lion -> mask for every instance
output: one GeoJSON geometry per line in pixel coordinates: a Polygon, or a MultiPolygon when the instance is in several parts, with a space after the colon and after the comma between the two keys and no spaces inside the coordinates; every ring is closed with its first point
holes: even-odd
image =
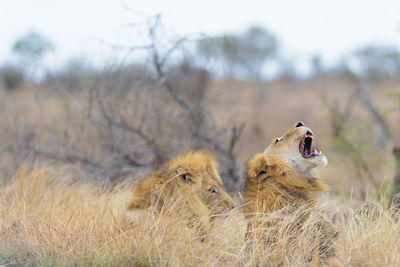
{"type": "MultiPolygon", "coordinates": [[[[272,212],[290,204],[302,205],[305,202],[314,202],[314,196],[313,192],[326,191],[327,187],[320,179],[316,178],[313,169],[317,167],[323,167],[327,165],[327,160],[324,154],[313,147],[314,133],[302,122],[298,122],[293,126],[282,137],[273,139],[269,146],[265,149],[264,153],[255,155],[247,164],[247,174],[245,198],[247,203],[255,203],[262,201],[266,205],[261,212],[272,212]]],[[[259,209],[258,204],[256,206],[248,205],[249,209],[259,209]]]]}
{"type": "Polygon", "coordinates": [[[234,201],[224,189],[222,180],[217,170],[217,164],[211,155],[202,151],[197,151],[176,157],[167,162],[163,167],[156,171],[148,177],[138,182],[133,190],[132,197],[127,206],[128,210],[142,211],[151,207],[160,213],[167,205],[176,205],[181,216],[191,216],[200,222],[203,231],[209,228],[210,219],[223,215],[231,210],[234,206],[234,201]]]}
{"type": "Polygon", "coordinates": [[[327,187],[320,179],[311,176],[307,176],[300,174],[290,166],[278,155],[274,155],[256,154],[247,164],[247,174],[245,200],[246,214],[259,213],[268,213],[276,211],[288,205],[294,205],[299,206],[307,203],[311,203],[315,201],[313,196],[314,192],[326,191],[327,187]]]}
{"type": "Polygon", "coordinates": [[[287,164],[295,169],[297,173],[309,176],[315,176],[314,169],[317,167],[325,167],[328,163],[326,156],[314,146],[314,135],[311,129],[305,126],[303,122],[299,121],[294,124],[282,137],[273,139],[269,146],[265,149],[264,154],[267,155],[279,155],[287,164]]]}
{"type": "MultiPolygon", "coordinates": [[[[293,126],[282,137],[273,139],[271,143],[264,152],[256,155],[252,159],[247,162],[246,175],[246,183],[244,201],[244,209],[245,217],[249,220],[247,238],[255,235],[259,238],[266,233],[267,229],[271,231],[277,231],[276,227],[277,221],[267,220],[265,215],[270,213],[283,212],[287,215],[291,215],[299,209],[304,210],[296,221],[296,223],[292,226],[296,229],[300,229],[303,222],[308,218],[310,210],[316,203],[315,193],[327,191],[327,185],[321,180],[315,176],[314,169],[317,167],[323,167],[327,165],[327,160],[324,154],[313,147],[314,133],[300,121],[293,126]]],[[[271,233],[267,233],[269,236],[266,241],[270,245],[276,241],[273,236],[271,239],[271,233]]],[[[333,233],[329,226],[322,226],[328,229],[321,232],[333,233]]],[[[319,247],[323,254],[327,254],[327,249],[324,247],[319,247]]]]}

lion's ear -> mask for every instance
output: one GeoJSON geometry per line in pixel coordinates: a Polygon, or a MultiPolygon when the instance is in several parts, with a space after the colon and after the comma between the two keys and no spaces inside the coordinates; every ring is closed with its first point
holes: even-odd
{"type": "Polygon", "coordinates": [[[257,167],[248,170],[248,179],[249,179],[254,183],[258,183],[268,174],[266,169],[264,168],[255,168],[257,167]]]}
{"type": "Polygon", "coordinates": [[[188,183],[193,183],[193,181],[187,170],[180,166],[178,166],[176,170],[177,177],[178,176],[182,177],[183,180],[188,183]]]}
{"type": "Polygon", "coordinates": [[[264,179],[266,179],[267,171],[264,169],[260,170],[253,170],[249,171],[249,173],[248,178],[254,183],[259,183],[264,179]]]}
{"type": "Polygon", "coordinates": [[[179,176],[184,174],[188,172],[181,166],[178,166],[176,169],[176,174],[179,176]]]}
{"type": "Polygon", "coordinates": [[[259,183],[262,176],[263,177],[266,173],[268,168],[266,159],[265,155],[261,154],[258,154],[252,158],[247,164],[247,173],[248,179],[254,183],[259,183]]]}

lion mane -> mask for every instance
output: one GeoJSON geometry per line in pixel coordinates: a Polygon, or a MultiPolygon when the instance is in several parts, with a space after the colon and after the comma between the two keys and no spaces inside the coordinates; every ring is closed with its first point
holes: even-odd
{"type": "Polygon", "coordinates": [[[327,191],[327,186],[319,179],[314,177],[301,175],[297,173],[294,169],[289,166],[277,155],[256,154],[247,164],[247,174],[245,194],[246,214],[257,213],[267,213],[276,211],[287,205],[298,206],[308,203],[313,203],[315,200],[315,192],[327,191]]]}
{"type": "MultiPolygon", "coordinates": [[[[300,174],[277,155],[256,154],[247,164],[247,174],[246,187],[244,201],[244,210],[245,216],[248,220],[246,239],[252,242],[260,242],[265,245],[272,246],[280,241],[279,237],[280,227],[288,227],[289,231],[293,234],[292,238],[298,237],[303,224],[309,217],[316,203],[316,193],[326,191],[328,186],[319,179],[312,176],[300,174]],[[295,220],[285,222],[286,215],[298,214],[295,220]],[[265,215],[277,212],[277,214],[270,217],[265,215]]],[[[331,239],[337,235],[336,229],[327,221],[321,217],[316,225],[319,232],[318,243],[319,244],[318,251],[319,256],[310,255],[310,260],[319,258],[323,262],[333,255],[334,251],[331,239]]]]}
{"type": "Polygon", "coordinates": [[[152,208],[159,212],[163,210],[167,206],[175,205],[179,207],[179,212],[181,216],[190,216],[196,218],[200,221],[204,228],[208,228],[210,216],[214,215],[218,212],[226,211],[233,207],[233,201],[223,188],[222,180],[217,171],[217,165],[212,156],[206,152],[202,151],[192,152],[173,158],[156,171],[146,178],[139,181],[136,185],[133,190],[132,196],[127,206],[127,210],[142,210],[152,208]]]}

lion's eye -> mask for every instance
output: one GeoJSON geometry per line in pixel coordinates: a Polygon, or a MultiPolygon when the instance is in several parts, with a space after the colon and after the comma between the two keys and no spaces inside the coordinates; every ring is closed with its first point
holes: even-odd
{"type": "Polygon", "coordinates": [[[259,172],[258,175],[258,176],[263,175],[267,173],[265,170],[263,170],[259,172]]]}
{"type": "Polygon", "coordinates": [[[216,189],[212,188],[211,190],[210,188],[210,193],[215,194],[217,193],[216,189]]]}
{"type": "Polygon", "coordinates": [[[275,144],[276,144],[283,139],[281,138],[276,138],[275,140],[275,144]]]}
{"type": "Polygon", "coordinates": [[[186,174],[183,174],[182,177],[183,180],[187,182],[192,182],[191,178],[190,180],[190,175],[186,174]]]}

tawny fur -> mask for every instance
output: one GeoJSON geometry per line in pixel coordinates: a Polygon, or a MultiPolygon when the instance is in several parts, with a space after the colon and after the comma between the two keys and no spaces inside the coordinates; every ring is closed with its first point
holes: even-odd
{"type": "Polygon", "coordinates": [[[263,154],[257,154],[254,158],[247,163],[247,176],[245,196],[245,213],[248,218],[253,213],[268,213],[276,211],[281,208],[288,205],[295,206],[299,206],[305,203],[314,203],[314,192],[326,191],[327,187],[320,179],[309,176],[299,175],[278,156],[274,155],[267,156],[263,154]]]}
{"type": "Polygon", "coordinates": [[[206,229],[210,217],[225,212],[233,207],[233,199],[224,191],[222,181],[217,170],[217,165],[211,155],[205,152],[192,152],[185,155],[174,158],[165,164],[160,170],[156,171],[148,177],[138,182],[133,191],[132,197],[127,206],[127,210],[143,210],[152,207],[159,211],[163,209],[166,204],[171,205],[177,204],[179,212],[182,216],[193,216],[199,219],[206,229]]]}
{"type": "MultiPolygon", "coordinates": [[[[293,168],[289,166],[282,160],[280,156],[274,155],[256,154],[247,164],[247,175],[246,188],[244,200],[244,213],[249,222],[248,225],[248,231],[246,237],[254,242],[260,242],[270,246],[276,245],[279,239],[274,233],[280,230],[275,226],[280,220],[275,217],[266,219],[266,214],[277,212],[282,212],[280,216],[290,215],[301,207],[301,214],[291,228],[293,232],[300,231],[302,225],[309,216],[312,209],[316,202],[315,193],[328,190],[326,184],[317,178],[297,173],[293,168]]],[[[320,227],[321,231],[318,251],[320,260],[324,260],[328,257],[333,254],[331,238],[336,235],[336,231],[327,221],[321,220],[320,227]]],[[[312,254],[310,258],[314,257],[312,254]]]]}

